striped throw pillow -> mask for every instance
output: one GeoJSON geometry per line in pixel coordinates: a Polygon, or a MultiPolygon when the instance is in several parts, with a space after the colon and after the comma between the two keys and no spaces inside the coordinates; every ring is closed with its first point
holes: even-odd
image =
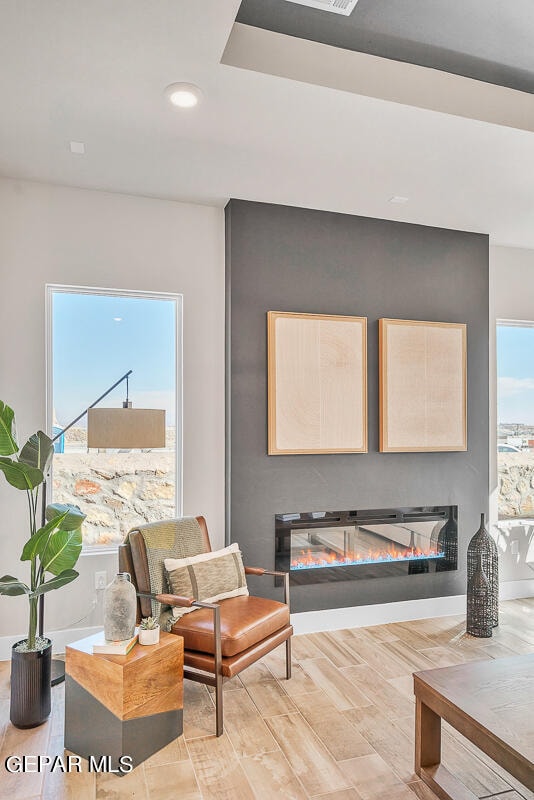
{"type": "MultiPolygon", "coordinates": [[[[164,561],[169,589],[172,594],[188,597],[192,596],[196,599],[207,602],[217,602],[222,599],[249,594],[246,579],[241,553],[236,542],[220,550],[180,559],[165,558],[164,561]]],[[[189,608],[173,607],[173,617],[178,618],[197,609],[189,608]]]]}

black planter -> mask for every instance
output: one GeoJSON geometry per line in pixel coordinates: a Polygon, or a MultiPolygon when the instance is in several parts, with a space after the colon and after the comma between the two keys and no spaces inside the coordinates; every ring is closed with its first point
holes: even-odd
{"type": "Polygon", "coordinates": [[[24,729],[35,727],[45,722],[51,713],[51,660],[52,644],[49,639],[49,644],[44,650],[27,652],[14,650],[18,642],[12,647],[11,674],[11,691],[10,720],[15,727],[24,729]]]}

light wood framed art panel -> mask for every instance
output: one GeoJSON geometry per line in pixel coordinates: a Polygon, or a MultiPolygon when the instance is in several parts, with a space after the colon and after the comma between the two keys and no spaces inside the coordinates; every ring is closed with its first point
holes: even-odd
{"type": "Polygon", "coordinates": [[[466,324],[408,320],[379,319],[380,378],[380,452],[467,451],[467,420],[466,401],[467,387],[466,352],[466,324]]]}
{"type": "Polygon", "coordinates": [[[269,311],[268,315],[268,451],[269,455],[367,452],[367,319],[362,317],[310,314],[269,311]]]}

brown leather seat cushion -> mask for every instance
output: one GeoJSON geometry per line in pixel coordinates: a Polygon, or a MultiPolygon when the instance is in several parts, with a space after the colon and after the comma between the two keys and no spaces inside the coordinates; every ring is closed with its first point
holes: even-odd
{"type": "MultiPolygon", "coordinates": [[[[222,656],[231,657],[256,644],[275,632],[289,624],[289,608],[284,604],[273,600],[252,596],[241,596],[220,601],[221,633],[222,656]]],[[[213,622],[213,611],[201,608],[182,616],[172,627],[172,632],[184,636],[184,649],[208,653],[214,652],[213,622]]]]}

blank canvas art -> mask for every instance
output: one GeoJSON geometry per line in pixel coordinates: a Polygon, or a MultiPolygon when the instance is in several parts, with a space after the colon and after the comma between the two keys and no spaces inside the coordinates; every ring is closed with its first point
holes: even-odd
{"type": "Polygon", "coordinates": [[[466,324],[386,319],[380,319],[379,323],[380,357],[380,452],[462,451],[467,449],[466,388],[466,324]]]}
{"type": "Polygon", "coordinates": [[[361,317],[292,313],[270,311],[268,315],[268,454],[367,452],[367,364],[366,319],[361,317]]]}

